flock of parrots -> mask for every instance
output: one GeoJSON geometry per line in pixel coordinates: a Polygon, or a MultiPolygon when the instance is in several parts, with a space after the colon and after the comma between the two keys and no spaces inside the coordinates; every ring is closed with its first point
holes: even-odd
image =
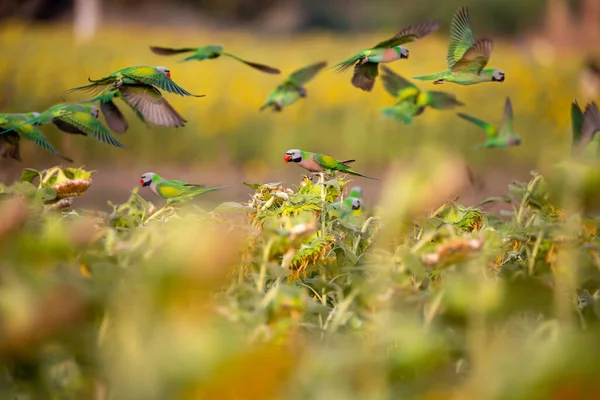
{"type": "MultiPolygon", "coordinates": [[[[183,127],[187,121],[175,110],[161,94],[161,90],[183,96],[204,97],[188,92],[172,81],[170,69],[160,66],[138,66],[121,69],[97,80],[88,79],[88,84],[70,89],[64,95],[76,91],[84,91],[95,97],[79,103],[64,103],[58,104],[41,113],[0,114],[0,156],[20,160],[19,143],[21,136],[66,161],[73,161],[59,153],[46,139],[36,126],[51,123],[65,133],[89,136],[101,142],[120,148],[125,148],[98,119],[101,109],[109,129],[121,135],[128,130],[128,122],[115,103],[115,98],[119,98],[132,108],[141,121],[168,127],[183,127]]],[[[471,29],[467,7],[462,7],[453,15],[447,58],[448,69],[442,72],[414,77],[414,79],[431,81],[435,84],[450,83],[470,85],[488,82],[504,82],[506,73],[496,68],[486,68],[493,48],[493,41],[486,38],[475,40],[471,29]]],[[[379,64],[409,58],[409,50],[403,45],[425,37],[439,29],[440,24],[434,20],[406,27],[393,37],[360,52],[332,67],[341,73],[353,66],[352,85],[364,91],[371,92],[379,73],[379,64]]],[[[453,94],[437,91],[425,91],[382,65],[382,80],[385,90],[396,98],[396,104],[380,112],[408,125],[428,107],[443,110],[463,105],[453,94]]],[[[271,108],[275,112],[308,96],[305,85],[327,66],[327,62],[319,62],[297,70],[288,76],[269,96],[266,103],[259,109],[271,108]]],[[[377,179],[356,172],[347,165],[355,160],[340,161],[328,155],[292,149],[285,153],[284,162],[293,162],[312,173],[331,173],[340,172],[372,179],[377,179]]],[[[508,97],[505,104],[502,125],[496,126],[462,113],[457,115],[485,130],[487,140],[479,147],[496,148],[519,145],[522,139],[512,131],[513,109],[508,97]]],[[[208,188],[181,181],[165,179],[151,172],[142,175],[140,185],[149,186],[154,193],[168,200],[182,200],[226,187],[208,188]]],[[[279,69],[245,60],[223,50],[222,45],[195,48],[170,48],[151,46],[151,52],[166,56],[189,53],[182,61],[214,59],[223,56],[230,57],[264,73],[279,74],[279,69]]],[[[600,115],[596,103],[590,103],[583,112],[576,102],[572,102],[573,140],[578,143],[589,141],[600,128],[600,115]]],[[[361,188],[354,188],[347,199],[337,205],[352,212],[360,210],[361,188]]]]}

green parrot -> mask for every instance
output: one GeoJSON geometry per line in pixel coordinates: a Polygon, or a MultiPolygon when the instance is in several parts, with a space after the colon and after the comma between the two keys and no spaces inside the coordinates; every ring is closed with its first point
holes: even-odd
{"type": "Polygon", "coordinates": [[[478,148],[501,148],[520,145],[521,141],[520,136],[512,131],[513,119],[513,111],[511,102],[508,97],[506,100],[502,124],[499,128],[486,122],[462,113],[458,113],[458,116],[482,128],[487,133],[487,141],[482,145],[478,146],[478,148]]]}
{"type": "Polygon", "coordinates": [[[281,111],[284,106],[288,106],[307,96],[306,88],[303,85],[313,79],[320,70],[324,68],[327,64],[326,62],[319,62],[297,70],[292,73],[286,78],[282,84],[278,85],[275,91],[270,94],[267,101],[260,109],[260,111],[272,106],[273,111],[281,111]]]}
{"type": "Polygon", "coordinates": [[[461,7],[455,14],[452,20],[450,31],[450,43],[447,55],[448,70],[433,74],[413,77],[414,79],[425,80],[434,80],[433,84],[441,84],[445,82],[450,82],[462,85],[469,85],[487,82],[504,82],[505,78],[505,74],[501,69],[485,68],[491,55],[493,48],[493,41],[489,39],[480,39],[475,42],[471,28],[467,7],[461,7]]]}
{"type": "Polygon", "coordinates": [[[175,201],[186,200],[193,197],[228,187],[228,185],[206,189],[204,185],[191,184],[183,181],[175,180],[167,180],[152,172],[147,172],[141,176],[140,183],[142,187],[150,187],[151,191],[157,195],[169,201],[175,201]]]}
{"type": "Polygon", "coordinates": [[[257,63],[247,61],[229,53],[223,51],[223,46],[219,45],[212,45],[208,46],[183,48],[170,48],[150,46],[151,51],[159,55],[166,55],[166,56],[184,53],[194,53],[181,61],[183,62],[193,60],[201,61],[208,59],[214,59],[224,55],[232,58],[260,71],[270,74],[280,74],[280,70],[272,67],[257,63]]]}
{"type": "Polygon", "coordinates": [[[40,114],[35,112],[20,114],[0,114],[0,130],[15,128],[15,130],[0,134],[0,156],[5,158],[10,157],[21,162],[19,142],[21,137],[33,142],[40,147],[68,162],[73,162],[73,160],[60,154],[47,140],[43,135],[38,128],[30,124],[22,124],[31,119],[38,117],[40,114]]]}
{"type": "Polygon", "coordinates": [[[350,222],[356,222],[363,216],[362,197],[362,187],[355,186],[350,191],[347,197],[342,201],[331,204],[328,208],[332,214],[340,219],[350,222]]]}
{"type": "Polygon", "coordinates": [[[354,72],[351,81],[354,86],[368,92],[372,90],[375,80],[378,75],[378,64],[391,62],[401,59],[407,59],[409,56],[409,50],[401,45],[415,41],[424,37],[434,32],[439,29],[440,25],[437,21],[429,21],[410,26],[402,30],[393,37],[377,44],[372,48],[363,50],[355,54],[348,59],[339,63],[332,67],[337,67],[337,72],[344,72],[354,65],[354,72]]]}
{"type": "Polygon", "coordinates": [[[127,148],[114,138],[102,123],[98,120],[99,112],[98,107],[87,104],[63,104],[61,103],[51,107],[37,116],[26,121],[19,125],[0,133],[0,135],[10,131],[19,129],[21,126],[29,124],[36,125],[43,125],[49,123],[53,123],[57,128],[66,133],[90,136],[99,141],[106,144],[121,148],[127,148]]]}
{"type": "Polygon", "coordinates": [[[149,121],[159,126],[176,127],[174,128],[185,126],[186,121],[163,97],[159,90],[150,85],[142,84],[131,85],[129,84],[123,84],[119,88],[113,89],[111,87],[85,103],[90,103],[99,102],[102,111],[110,128],[117,133],[122,133],[126,132],[128,128],[128,124],[124,116],[114,102],[114,98],[120,98],[134,111],[139,119],[143,122],[149,121]]]}
{"type": "Polygon", "coordinates": [[[456,99],[455,95],[438,91],[422,91],[409,81],[395,73],[390,69],[382,65],[383,74],[382,79],[384,87],[388,93],[397,98],[395,107],[384,108],[380,111],[387,117],[392,117],[406,124],[412,123],[412,117],[417,116],[423,113],[426,107],[429,107],[440,110],[451,109],[465,104],[456,99]]]}
{"type": "Polygon", "coordinates": [[[190,93],[179,86],[171,79],[171,72],[167,67],[161,66],[134,66],[121,69],[97,80],[87,79],[92,83],[73,88],[65,92],[65,95],[75,91],[87,91],[96,94],[104,92],[107,88],[115,89],[119,88],[123,85],[134,85],[143,84],[152,86],[167,92],[183,96],[204,97],[204,95],[195,95],[190,93]]]}
{"type": "Polygon", "coordinates": [[[328,155],[303,151],[296,149],[286,151],[284,158],[286,163],[292,162],[296,163],[301,167],[313,173],[326,172],[330,174],[335,171],[377,180],[379,179],[358,173],[346,165],[355,161],[355,160],[338,161],[338,160],[328,155]]]}
{"type": "Polygon", "coordinates": [[[583,113],[576,100],[571,107],[572,130],[573,138],[572,148],[574,154],[585,162],[592,163],[598,163],[600,160],[600,144],[598,141],[596,133],[600,132],[600,113],[597,104],[593,102],[587,105],[583,113]]]}

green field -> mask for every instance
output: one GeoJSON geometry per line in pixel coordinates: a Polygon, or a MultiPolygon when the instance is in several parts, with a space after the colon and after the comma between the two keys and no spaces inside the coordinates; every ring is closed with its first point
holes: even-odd
{"type": "MultiPolygon", "coordinates": [[[[500,150],[474,151],[484,134],[449,111],[427,111],[408,127],[382,118],[379,109],[394,103],[378,82],[371,95],[351,87],[350,77],[325,70],[307,86],[309,97],[277,114],[257,111],[281,77],[260,74],[227,59],[185,64],[151,54],[147,45],[173,45],[182,34],[192,43],[218,41],[235,44],[233,52],[253,49],[255,61],[272,62],[285,73],[312,62],[344,60],[359,42],[376,42],[381,33],[340,38],[322,32],[290,38],[262,38],[248,33],[112,27],[84,46],[76,46],[67,27],[2,26],[0,42],[7,57],[0,59],[0,92],[3,112],[40,111],[60,101],[62,91],[129,65],[169,65],[176,83],[206,98],[167,97],[190,123],[182,129],[146,128],[127,110],[133,128],[119,139],[132,149],[124,152],[85,138],[63,135],[52,127],[42,127],[50,140],[82,168],[51,167],[59,162],[30,143],[21,143],[23,163],[0,160],[2,168],[20,178],[0,185],[0,399],[365,399],[483,399],[487,400],[596,399],[600,390],[600,305],[596,305],[600,287],[600,265],[597,210],[600,175],[598,165],[569,164],[562,170],[551,167],[570,153],[571,138],[570,104],[575,97],[587,104],[579,91],[579,54],[568,65],[544,52],[498,41],[490,63],[507,71],[506,83],[468,87],[442,86],[468,105],[462,111],[499,124],[506,95],[512,98],[521,146],[500,150]],[[190,202],[172,204],[134,188],[141,173],[162,167],[191,170],[202,183],[232,185],[231,191],[219,191],[190,202]],[[375,182],[343,175],[307,181],[298,167],[283,164],[282,156],[291,147],[357,159],[356,170],[383,179],[375,182]],[[495,168],[507,180],[514,167],[536,169],[523,181],[504,186],[486,182],[497,197],[487,200],[481,195],[467,205],[455,196],[470,185],[464,165],[476,171],[495,168]],[[340,215],[329,209],[356,184],[365,187],[363,214],[340,215]],[[80,206],[100,181],[120,199],[93,209],[80,206]]],[[[390,68],[407,77],[444,69],[446,39],[440,34],[411,46],[411,61],[397,61],[390,68]]]]}

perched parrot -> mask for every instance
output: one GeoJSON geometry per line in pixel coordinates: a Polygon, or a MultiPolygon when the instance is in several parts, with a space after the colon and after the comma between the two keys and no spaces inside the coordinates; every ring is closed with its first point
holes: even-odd
{"type": "Polygon", "coordinates": [[[260,71],[270,74],[280,74],[280,70],[272,67],[257,63],[247,61],[229,53],[223,51],[223,46],[219,45],[212,45],[208,46],[183,48],[170,48],[150,46],[151,51],[156,54],[169,56],[184,53],[194,53],[182,60],[182,62],[186,61],[195,60],[200,61],[208,59],[214,59],[224,55],[232,58],[260,71]]]}
{"type": "Polygon", "coordinates": [[[124,84],[116,89],[108,89],[86,102],[87,103],[99,102],[102,111],[110,128],[117,133],[124,133],[128,128],[128,124],[124,116],[114,102],[114,98],[120,98],[134,111],[139,119],[143,122],[149,121],[159,126],[176,127],[174,128],[185,126],[186,121],[163,97],[159,90],[150,85],[142,84],[131,85],[129,84],[124,84]]]}
{"type": "Polygon", "coordinates": [[[581,157],[582,161],[592,163],[598,163],[600,160],[600,145],[596,135],[600,130],[600,113],[597,104],[593,102],[587,105],[583,113],[576,100],[571,107],[572,130],[573,138],[572,148],[576,156],[581,157]]]}
{"type": "Polygon", "coordinates": [[[281,111],[284,106],[288,106],[307,96],[307,91],[303,85],[313,79],[317,73],[328,64],[325,62],[319,62],[297,70],[288,76],[282,84],[278,85],[275,91],[270,94],[267,101],[260,109],[260,111],[272,106],[273,111],[281,111]]]}
{"type": "Polygon", "coordinates": [[[482,128],[487,133],[487,141],[477,148],[501,148],[520,145],[521,141],[520,136],[512,131],[513,119],[513,111],[511,102],[508,97],[505,104],[504,113],[502,124],[499,128],[486,122],[462,113],[458,113],[458,116],[482,128]]]}
{"type": "Polygon", "coordinates": [[[422,91],[410,82],[397,74],[385,66],[382,66],[383,75],[382,78],[383,84],[387,92],[398,99],[394,107],[385,108],[380,111],[388,117],[392,117],[406,124],[412,123],[412,117],[417,116],[423,113],[426,107],[429,107],[440,110],[451,109],[465,104],[456,99],[455,95],[437,91],[422,91]]]}
{"type": "Polygon", "coordinates": [[[415,41],[424,37],[438,30],[440,26],[437,21],[428,21],[423,23],[410,26],[402,30],[393,37],[377,44],[372,48],[363,50],[355,54],[348,59],[339,63],[332,67],[337,67],[337,72],[344,72],[354,65],[354,73],[351,81],[354,86],[363,90],[370,92],[374,86],[375,80],[378,75],[378,64],[391,62],[401,59],[405,59],[409,57],[409,50],[401,45],[415,41]]]}
{"type": "Polygon", "coordinates": [[[141,176],[140,183],[142,187],[149,187],[157,195],[169,201],[173,201],[186,200],[193,197],[228,187],[228,185],[206,189],[204,185],[192,184],[183,181],[175,180],[166,180],[152,172],[147,172],[141,176]]]}
{"type": "Polygon", "coordinates": [[[350,191],[347,197],[342,201],[331,204],[328,208],[334,216],[336,216],[340,219],[350,222],[357,222],[359,218],[363,216],[362,197],[362,187],[355,186],[350,191]]]}
{"type": "Polygon", "coordinates": [[[434,80],[433,84],[441,84],[445,82],[450,82],[462,85],[469,85],[487,82],[504,82],[505,78],[505,74],[502,70],[491,68],[485,68],[491,55],[493,48],[493,41],[489,39],[480,39],[475,42],[469,20],[468,9],[462,6],[455,14],[452,20],[450,31],[450,42],[447,55],[448,70],[433,74],[413,77],[414,79],[425,80],[434,80]]]}
{"type": "Polygon", "coordinates": [[[142,84],[152,86],[167,92],[183,96],[204,97],[204,95],[195,95],[190,93],[179,86],[171,79],[171,73],[168,68],[161,66],[137,66],[121,69],[97,80],[87,79],[92,83],[73,88],[65,92],[65,95],[75,91],[87,91],[96,94],[101,93],[110,88],[115,89],[119,88],[123,85],[135,85],[142,84]]]}
{"type": "Polygon", "coordinates": [[[301,167],[311,172],[317,173],[320,172],[326,172],[330,174],[337,172],[335,171],[377,180],[379,179],[358,173],[346,165],[355,161],[355,160],[338,161],[338,160],[328,155],[303,151],[296,149],[286,151],[284,158],[286,163],[292,162],[296,163],[301,167]]]}
{"type": "Polygon", "coordinates": [[[33,142],[40,147],[68,162],[73,162],[73,160],[60,154],[47,140],[43,135],[38,128],[30,124],[23,123],[39,116],[40,114],[36,112],[21,114],[0,114],[0,130],[15,128],[15,130],[0,134],[0,156],[5,158],[10,157],[21,162],[19,142],[21,137],[33,142]]]}
{"type": "Polygon", "coordinates": [[[106,144],[121,148],[127,148],[114,138],[102,123],[98,120],[99,112],[97,107],[87,104],[74,104],[58,104],[52,107],[33,118],[30,119],[17,126],[0,133],[0,135],[10,131],[20,129],[21,126],[29,124],[36,125],[41,125],[49,123],[53,123],[57,128],[66,133],[90,136],[99,141],[106,144]]]}

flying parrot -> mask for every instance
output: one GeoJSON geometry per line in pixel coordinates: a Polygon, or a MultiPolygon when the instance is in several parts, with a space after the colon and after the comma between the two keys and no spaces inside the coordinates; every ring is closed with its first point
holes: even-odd
{"type": "Polygon", "coordinates": [[[478,126],[486,132],[487,136],[486,142],[477,148],[501,148],[520,145],[521,141],[520,136],[512,131],[513,119],[513,111],[511,102],[508,97],[505,104],[503,121],[500,127],[495,126],[478,119],[462,113],[458,113],[458,116],[478,126]]]}
{"type": "Polygon", "coordinates": [[[337,72],[344,72],[354,65],[354,73],[351,81],[354,86],[368,92],[372,90],[375,80],[378,75],[378,64],[391,62],[401,59],[407,59],[409,56],[409,50],[401,45],[408,43],[413,42],[426,36],[438,30],[440,26],[437,21],[429,21],[413,25],[406,28],[397,33],[394,37],[378,43],[372,48],[363,50],[355,54],[348,59],[339,63],[332,67],[337,67],[337,72]]]}
{"type": "Polygon", "coordinates": [[[207,188],[203,185],[193,184],[178,180],[167,180],[152,172],[148,172],[141,175],[140,183],[142,187],[150,187],[151,191],[157,195],[169,201],[177,201],[186,200],[196,196],[228,187],[228,185],[212,188],[207,188]]]}
{"type": "Polygon", "coordinates": [[[307,96],[307,92],[304,85],[316,76],[317,73],[328,64],[325,62],[320,62],[302,68],[295,71],[286,78],[282,84],[278,85],[274,92],[270,94],[267,101],[260,109],[260,111],[272,106],[273,111],[281,111],[284,106],[288,106],[307,96]]]}
{"type": "Polygon", "coordinates": [[[358,173],[346,165],[355,161],[355,160],[338,161],[338,160],[328,155],[303,151],[296,149],[292,149],[285,152],[284,161],[287,163],[292,162],[296,163],[301,167],[308,171],[316,173],[325,172],[329,174],[336,172],[340,172],[377,180],[379,179],[358,173]]]}
{"type": "Polygon", "coordinates": [[[441,84],[445,82],[450,82],[462,85],[469,85],[487,82],[504,82],[505,78],[505,74],[502,70],[493,68],[485,68],[491,55],[493,48],[493,41],[489,39],[483,39],[475,40],[471,29],[467,7],[461,7],[454,15],[451,23],[450,34],[450,42],[447,55],[448,70],[433,74],[413,77],[414,79],[425,80],[434,80],[433,84],[441,84]]]}
{"type": "Polygon", "coordinates": [[[270,74],[280,74],[280,70],[272,67],[257,63],[247,61],[229,53],[223,51],[223,46],[219,45],[212,45],[208,46],[183,48],[176,48],[178,49],[153,46],[150,46],[151,51],[155,53],[155,54],[169,56],[184,53],[194,53],[182,60],[182,62],[186,61],[195,60],[200,61],[208,59],[214,59],[224,55],[232,58],[260,71],[270,74]]]}
{"type": "Polygon", "coordinates": [[[97,80],[87,79],[92,83],[73,88],[65,92],[65,95],[75,91],[87,91],[95,95],[101,93],[110,88],[115,89],[119,88],[123,85],[138,85],[140,84],[149,85],[167,92],[183,96],[204,97],[204,95],[195,95],[190,93],[179,86],[171,79],[171,72],[167,67],[161,66],[134,66],[121,69],[97,80]]]}
{"type": "Polygon", "coordinates": [[[14,128],[14,130],[0,134],[0,155],[5,158],[10,157],[21,162],[19,142],[21,137],[33,142],[40,147],[68,162],[73,162],[73,160],[60,154],[47,140],[43,135],[38,128],[30,124],[23,124],[27,121],[39,116],[40,114],[35,112],[20,114],[0,114],[0,129],[3,130],[14,128]]]}
{"type": "Polygon", "coordinates": [[[593,102],[587,105],[583,113],[576,100],[571,107],[572,130],[573,138],[573,151],[576,155],[581,157],[583,161],[587,162],[596,163],[600,161],[600,143],[598,143],[597,134],[600,130],[600,113],[597,104],[593,102]]]}
{"type": "Polygon", "coordinates": [[[134,111],[139,119],[143,122],[149,121],[159,126],[176,127],[174,128],[185,126],[186,121],[163,97],[159,90],[150,85],[142,84],[124,84],[117,88],[113,89],[109,88],[95,97],[85,102],[90,103],[98,102],[109,126],[112,130],[118,133],[123,133],[127,131],[128,127],[127,121],[122,113],[114,102],[114,98],[120,98],[134,111]]]}
{"type": "Polygon", "coordinates": [[[455,95],[438,91],[422,91],[413,84],[383,65],[382,68],[383,74],[382,79],[385,90],[397,99],[395,107],[382,108],[381,112],[388,117],[392,117],[406,124],[412,123],[412,117],[422,114],[426,107],[429,107],[440,110],[451,109],[465,104],[456,99],[455,95]]]}
{"type": "Polygon", "coordinates": [[[114,138],[106,128],[98,119],[99,113],[99,109],[95,106],[87,104],[79,104],[75,103],[69,104],[61,104],[53,106],[35,117],[28,120],[19,125],[0,133],[0,135],[10,131],[19,129],[24,125],[30,124],[35,125],[43,125],[49,123],[53,123],[57,128],[66,133],[90,136],[99,141],[106,144],[121,148],[127,148],[114,138]]]}

